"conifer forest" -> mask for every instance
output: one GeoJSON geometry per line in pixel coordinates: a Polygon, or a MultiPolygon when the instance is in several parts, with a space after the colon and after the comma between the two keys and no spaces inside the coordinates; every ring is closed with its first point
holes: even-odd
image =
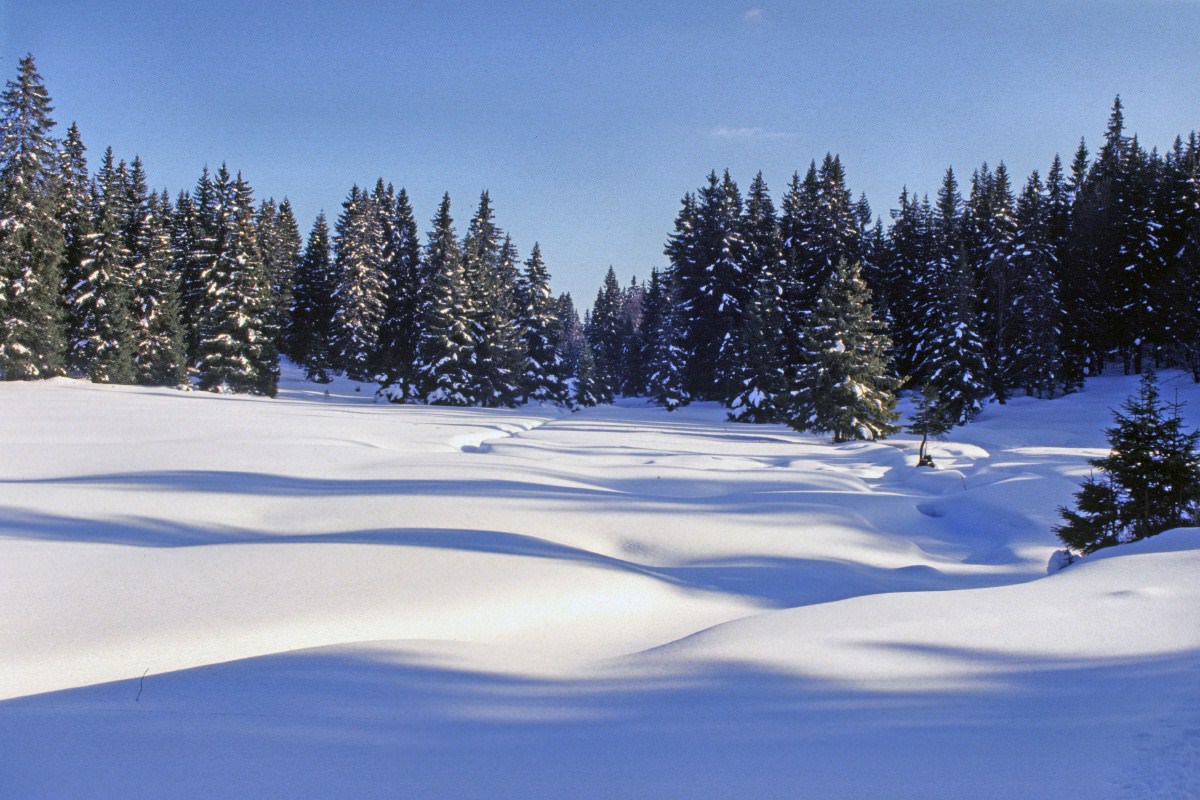
{"type": "Polygon", "coordinates": [[[671,231],[664,230],[666,266],[623,286],[610,266],[591,305],[551,291],[550,271],[537,245],[519,254],[485,190],[468,212],[458,212],[446,194],[422,236],[407,192],[384,181],[350,188],[334,221],[319,215],[305,236],[287,199],[257,198],[248,178],[226,165],[201,169],[195,186],[175,193],[151,188],[150,167],[107,150],[91,156],[75,124],[59,137],[49,93],[29,55],[5,88],[0,111],[0,375],[10,381],[69,375],[106,383],[199,387],[211,391],[274,395],[281,356],[292,360],[318,381],[339,374],[380,385],[379,396],[393,402],[505,407],[534,401],[572,407],[608,403],[618,396],[648,396],[670,410],[694,400],[722,402],[734,421],[787,423],[797,429],[830,433],[835,440],[880,438],[895,430],[896,391],[921,388],[942,417],[959,424],[1017,392],[1045,399],[1072,392],[1104,369],[1184,368],[1200,381],[1200,143],[1194,130],[1160,151],[1126,130],[1119,97],[1100,140],[1022,179],[998,161],[961,178],[949,169],[933,196],[904,188],[885,220],[848,189],[841,159],[829,154],[795,174],[777,202],[760,173],[742,191],[731,174],[714,172],[683,197],[671,231]]]}

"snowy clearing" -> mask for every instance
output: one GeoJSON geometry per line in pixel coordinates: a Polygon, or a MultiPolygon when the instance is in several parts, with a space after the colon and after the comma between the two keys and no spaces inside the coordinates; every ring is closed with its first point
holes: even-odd
{"type": "MultiPolygon", "coordinates": [[[[570,413],[555,409],[482,410],[375,405],[368,386],[306,384],[287,372],[277,400],[60,381],[0,384],[0,653],[0,798],[357,797],[487,798],[834,797],[1200,797],[1200,530],[1186,529],[1096,555],[1048,576],[1057,513],[1106,446],[1103,430],[1138,378],[1095,378],[1082,394],[1053,401],[1014,400],[930,446],[939,470],[916,470],[916,438],[836,445],[780,427],[725,423],[721,409],[705,404],[671,413],[634,403],[570,413]]],[[[1164,374],[1163,397],[1180,396],[1191,424],[1200,419],[1200,390],[1179,373],[1164,374]]]]}

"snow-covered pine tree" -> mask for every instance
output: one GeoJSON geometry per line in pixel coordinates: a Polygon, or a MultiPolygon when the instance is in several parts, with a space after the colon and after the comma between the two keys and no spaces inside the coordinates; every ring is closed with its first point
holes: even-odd
{"type": "Polygon", "coordinates": [[[293,281],[293,301],[289,331],[289,346],[291,358],[305,369],[307,379],[322,383],[330,382],[333,366],[330,352],[332,319],[334,311],[332,298],[334,281],[330,233],[324,212],[320,212],[314,222],[293,281]]]}
{"type": "Polygon", "coordinates": [[[423,304],[420,310],[421,322],[414,373],[417,390],[416,399],[432,404],[445,405],[471,405],[477,401],[473,394],[474,340],[469,329],[468,314],[469,295],[463,279],[462,259],[451,213],[449,193],[443,197],[433,221],[425,251],[423,285],[423,304]]]}
{"type": "Polygon", "coordinates": [[[1191,371],[1195,381],[1200,382],[1200,141],[1193,131],[1185,145],[1178,139],[1166,163],[1161,202],[1163,209],[1161,216],[1164,222],[1162,238],[1167,253],[1175,254],[1158,300],[1166,310],[1171,338],[1174,342],[1179,361],[1191,371]]]}
{"type": "MultiPolygon", "coordinates": [[[[1086,347],[1083,343],[1082,324],[1073,319],[1072,292],[1066,282],[1071,280],[1070,255],[1071,207],[1073,200],[1073,191],[1067,181],[1060,158],[1056,154],[1046,178],[1046,205],[1047,237],[1053,259],[1053,277],[1058,287],[1061,313],[1059,342],[1060,346],[1061,380],[1060,391],[1067,393],[1081,389],[1086,373],[1087,363],[1086,347]]],[[[1086,149],[1084,156],[1086,165],[1086,149]]]]}
{"type": "Polygon", "coordinates": [[[116,165],[109,147],[96,176],[97,184],[92,212],[92,231],[88,239],[81,278],[68,292],[67,301],[78,337],[67,356],[71,368],[96,382],[125,384],[134,383],[132,298],[130,293],[133,255],[127,247],[126,224],[129,217],[127,175],[124,163],[116,165]]]}
{"type": "Polygon", "coordinates": [[[535,242],[521,278],[519,296],[522,302],[520,320],[525,340],[526,368],[523,383],[524,400],[528,402],[549,403],[557,405],[568,405],[570,401],[567,366],[558,346],[562,333],[555,302],[550,290],[550,277],[542,257],[539,245],[535,242]]]}
{"type": "Polygon", "coordinates": [[[270,289],[258,248],[252,189],[239,175],[233,180],[223,164],[216,174],[212,187],[214,212],[216,217],[215,257],[201,277],[206,291],[201,309],[198,373],[200,388],[217,392],[239,392],[275,395],[278,377],[278,360],[273,338],[269,335],[267,320],[271,312],[270,289]]]}
{"type": "Polygon", "coordinates": [[[1054,262],[1055,254],[1050,238],[1049,205],[1038,173],[1034,171],[1018,199],[1016,213],[1017,225],[1013,253],[1015,277],[1013,297],[1014,335],[1009,381],[1011,385],[1023,387],[1027,395],[1043,398],[1053,398],[1067,381],[1064,372],[1060,342],[1062,312],[1054,262]]]}
{"type": "Polygon", "coordinates": [[[268,333],[275,339],[277,348],[285,349],[290,310],[293,303],[294,275],[301,256],[303,241],[289,200],[285,198],[277,205],[273,199],[269,198],[261,202],[257,213],[256,224],[259,249],[262,255],[264,271],[267,277],[271,302],[271,307],[267,322],[268,333]]]}
{"type": "Polygon", "coordinates": [[[383,266],[383,233],[373,200],[369,193],[354,186],[345,202],[336,227],[335,242],[335,286],[333,296],[332,349],[336,368],[344,370],[348,378],[359,381],[370,380],[386,303],[386,278],[383,266]]]}
{"type": "Polygon", "coordinates": [[[516,262],[515,252],[495,223],[489,193],[483,191],[476,212],[470,221],[462,246],[463,281],[469,298],[465,311],[473,344],[470,393],[476,403],[487,407],[514,406],[520,397],[524,368],[523,340],[517,323],[515,302],[516,262]]]}
{"type": "Polygon", "coordinates": [[[1161,224],[1155,214],[1154,202],[1159,180],[1160,164],[1156,155],[1142,150],[1135,135],[1129,140],[1122,165],[1115,183],[1119,207],[1117,219],[1118,237],[1116,256],[1111,285],[1114,290],[1115,312],[1111,320],[1118,350],[1122,357],[1126,373],[1139,373],[1152,364],[1168,323],[1163,314],[1164,307],[1158,303],[1166,279],[1167,267],[1159,239],[1161,224]]]}
{"type": "Polygon", "coordinates": [[[421,281],[420,244],[415,216],[406,190],[402,186],[387,212],[389,219],[384,247],[387,302],[380,330],[376,370],[384,376],[382,389],[387,396],[407,398],[415,391],[413,369],[419,332],[419,314],[423,293],[421,281]]]}
{"type": "Polygon", "coordinates": [[[215,193],[211,176],[205,166],[191,195],[181,192],[176,201],[172,224],[172,238],[175,270],[180,277],[180,300],[181,316],[184,326],[189,365],[198,363],[201,329],[206,316],[207,288],[204,276],[211,271],[216,255],[219,223],[215,193]]]}
{"type": "Polygon", "coordinates": [[[8,380],[45,378],[62,373],[65,347],[60,288],[64,241],[57,212],[58,151],[50,132],[54,126],[51,101],[31,54],[20,60],[17,79],[8,81],[0,102],[0,377],[8,380]]]}
{"type": "Polygon", "coordinates": [[[970,421],[981,411],[991,391],[984,345],[979,332],[978,318],[974,308],[975,285],[965,246],[960,241],[957,255],[944,254],[939,260],[928,287],[937,301],[930,311],[929,332],[922,354],[923,373],[927,383],[937,390],[939,410],[944,410],[957,425],[970,421]]]}
{"type": "Polygon", "coordinates": [[[1077,510],[1059,508],[1066,523],[1054,529],[1061,541],[1073,550],[1088,553],[1107,546],[1142,539],[1176,526],[1196,524],[1200,498],[1200,454],[1196,453],[1200,432],[1183,430],[1180,404],[1166,404],[1161,401],[1159,388],[1152,372],[1147,372],[1143,377],[1136,396],[1127,399],[1121,412],[1114,412],[1114,424],[1106,432],[1111,449],[1109,455],[1089,462],[1102,476],[1090,478],[1076,495],[1077,510]]]}
{"type": "Polygon", "coordinates": [[[713,171],[698,196],[687,194],[664,252],[671,260],[672,292],[676,300],[672,315],[685,337],[679,344],[682,349],[685,386],[688,394],[699,398],[725,400],[733,364],[732,339],[753,285],[745,270],[741,227],[742,201],[737,185],[726,171],[720,179],[713,171]]]}
{"type": "Polygon", "coordinates": [[[637,277],[633,276],[628,286],[623,290],[618,322],[618,334],[621,345],[621,369],[618,395],[634,396],[640,393],[637,388],[646,382],[645,366],[641,360],[641,347],[643,310],[645,295],[645,287],[639,283],[637,277]]]}
{"type": "Polygon", "coordinates": [[[145,217],[138,229],[138,240],[135,245],[131,286],[132,290],[133,327],[132,333],[134,378],[137,383],[145,385],[179,386],[187,380],[186,350],[179,308],[179,278],[172,268],[170,221],[172,214],[169,196],[165,192],[160,196],[152,193],[147,200],[145,217]]]}
{"type": "Polygon", "coordinates": [[[84,279],[83,267],[91,239],[94,199],[86,157],[86,150],[76,125],[72,124],[62,144],[60,152],[58,216],[64,239],[64,256],[61,270],[63,298],[67,305],[65,318],[67,350],[81,339],[79,320],[75,319],[69,304],[72,289],[84,279]]]}
{"type": "Polygon", "coordinates": [[[1015,289],[1015,270],[1013,262],[1013,251],[1016,228],[1013,194],[1006,166],[1001,162],[993,173],[985,163],[974,175],[968,210],[967,242],[981,291],[980,322],[992,384],[992,393],[1001,404],[1007,399],[1011,379],[1015,328],[1012,302],[1015,289]]]}
{"type": "Polygon", "coordinates": [[[620,327],[620,318],[623,301],[623,293],[614,270],[610,265],[601,288],[597,291],[597,295],[585,326],[586,335],[594,357],[594,393],[599,403],[610,403],[622,388],[623,362],[624,350],[620,327]]]}
{"type": "Polygon", "coordinates": [[[870,303],[870,295],[857,264],[842,261],[822,290],[813,314],[802,336],[806,357],[800,371],[801,380],[789,412],[788,424],[798,430],[811,430],[832,433],[834,442],[883,438],[896,430],[895,393],[900,383],[889,371],[888,358],[891,342],[874,318],[870,303]]]}
{"type": "Polygon", "coordinates": [[[656,344],[648,363],[650,393],[656,403],[671,411],[690,403],[692,398],[687,389],[686,370],[688,355],[686,340],[687,331],[683,317],[687,308],[677,299],[672,270],[668,270],[661,279],[662,311],[653,337],[656,344]]]}

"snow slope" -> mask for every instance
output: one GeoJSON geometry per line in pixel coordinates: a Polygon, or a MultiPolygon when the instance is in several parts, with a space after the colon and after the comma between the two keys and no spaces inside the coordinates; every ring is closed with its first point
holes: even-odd
{"type": "MultiPolygon", "coordinates": [[[[93,385],[69,380],[0,387],[0,797],[850,797],[1200,797],[1200,530],[1180,530],[1092,557],[1047,577],[1056,513],[1105,447],[1103,429],[1137,379],[1099,377],[1082,394],[1049,402],[1016,399],[931,447],[941,469],[917,471],[912,437],[837,446],[775,426],[730,425],[713,405],[667,413],[635,403],[586,411],[445,409],[375,405],[368,386],[314,387],[288,374],[278,400],[93,385]]],[[[1197,421],[1200,391],[1181,375],[1167,373],[1163,396],[1179,392],[1197,421]]]]}

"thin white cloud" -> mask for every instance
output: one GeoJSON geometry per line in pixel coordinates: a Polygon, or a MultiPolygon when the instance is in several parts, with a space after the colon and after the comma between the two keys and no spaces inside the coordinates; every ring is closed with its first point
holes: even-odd
{"type": "Polygon", "coordinates": [[[759,22],[763,20],[766,14],[765,10],[761,8],[752,8],[744,13],[744,19],[749,22],[759,22]]]}
{"type": "Polygon", "coordinates": [[[779,131],[772,131],[759,127],[736,127],[720,126],[711,130],[710,135],[716,138],[725,139],[758,140],[771,140],[795,138],[798,134],[779,131]]]}

